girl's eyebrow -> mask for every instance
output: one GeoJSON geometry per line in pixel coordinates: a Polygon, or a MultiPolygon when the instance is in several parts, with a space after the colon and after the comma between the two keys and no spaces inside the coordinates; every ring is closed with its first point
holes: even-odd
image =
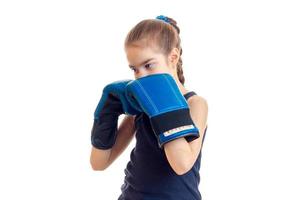
{"type": "MultiPolygon", "coordinates": [[[[149,59],[148,59],[139,65],[140,66],[145,64],[155,58],[151,58],[149,59]]],[[[129,66],[130,68],[134,68],[136,66],[130,65],[129,66]]]]}

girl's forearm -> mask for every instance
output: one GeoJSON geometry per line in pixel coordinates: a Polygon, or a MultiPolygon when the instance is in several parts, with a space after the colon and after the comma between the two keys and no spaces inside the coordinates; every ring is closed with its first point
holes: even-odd
{"type": "Polygon", "coordinates": [[[132,116],[128,116],[128,115],[124,117],[124,118],[118,129],[117,136],[115,143],[111,149],[103,150],[92,147],[91,155],[90,157],[90,161],[91,165],[94,170],[104,170],[111,165],[114,161],[125,149],[127,147],[134,136],[135,129],[134,128],[134,117],[132,116]]]}
{"type": "Polygon", "coordinates": [[[181,175],[185,173],[190,170],[193,164],[192,161],[192,156],[193,156],[191,148],[188,142],[183,138],[179,138],[165,144],[164,146],[164,150],[166,154],[169,163],[175,172],[179,175],[181,175]]]}
{"type": "Polygon", "coordinates": [[[98,149],[94,147],[92,147],[90,158],[90,163],[94,171],[95,170],[103,170],[108,166],[107,164],[111,153],[111,149],[105,150],[98,149]]]}

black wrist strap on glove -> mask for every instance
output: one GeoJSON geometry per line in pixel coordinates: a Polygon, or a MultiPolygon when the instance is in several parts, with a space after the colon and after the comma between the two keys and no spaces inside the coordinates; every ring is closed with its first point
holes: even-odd
{"type": "Polygon", "coordinates": [[[106,115],[108,116],[103,116],[99,119],[95,119],[93,125],[91,138],[92,144],[95,148],[102,149],[111,149],[114,144],[116,139],[116,135],[118,123],[118,116],[116,115],[106,115]]]}
{"type": "Polygon", "coordinates": [[[111,94],[108,94],[107,99],[101,99],[105,102],[102,108],[97,107],[96,112],[98,111],[100,113],[95,113],[95,117],[92,130],[91,133],[91,140],[92,144],[95,148],[102,149],[111,149],[114,144],[116,140],[117,131],[118,127],[118,121],[119,115],[121,115],[123,111],[122,110],[122,104],[118,97],[111,94]]]}

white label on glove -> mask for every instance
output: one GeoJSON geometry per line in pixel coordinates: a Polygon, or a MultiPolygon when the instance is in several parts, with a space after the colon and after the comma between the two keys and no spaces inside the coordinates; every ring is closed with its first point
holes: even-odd
{"type": "Polygon", "coordinates": [[[186,125],[184,126],[178,127],[167,131],[162,134],[166,137],[181,131],[195,128],[194,125],[186,125]]]}

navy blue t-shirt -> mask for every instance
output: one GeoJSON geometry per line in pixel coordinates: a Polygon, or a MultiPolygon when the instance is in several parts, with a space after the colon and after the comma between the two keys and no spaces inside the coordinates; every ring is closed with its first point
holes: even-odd
{"type": "MultiPolygon", "coordinates": [[[[141,113],[136,116],[135,120],[136,138],[136,146],[131,152],[129,161],[124,171],[125,173],[124,183],[121,187],[122,192],[118,199],[119,200],[201,200],[201,195],[198,188],[200,180],[199,169],[200,171],[201,157],[201,150],[193,167],[186,173],[182,175],[179,175],[175,173],[169,164],[163,148],[159,148],[158,142],[152,129],[148,116],[145,113],[141,113]]],[[[184,95],[186,100],[197,93],[191,91],[184,95]]],[[[205,128],[202,144],[203,143],[207,127],[205,128]]]]}

